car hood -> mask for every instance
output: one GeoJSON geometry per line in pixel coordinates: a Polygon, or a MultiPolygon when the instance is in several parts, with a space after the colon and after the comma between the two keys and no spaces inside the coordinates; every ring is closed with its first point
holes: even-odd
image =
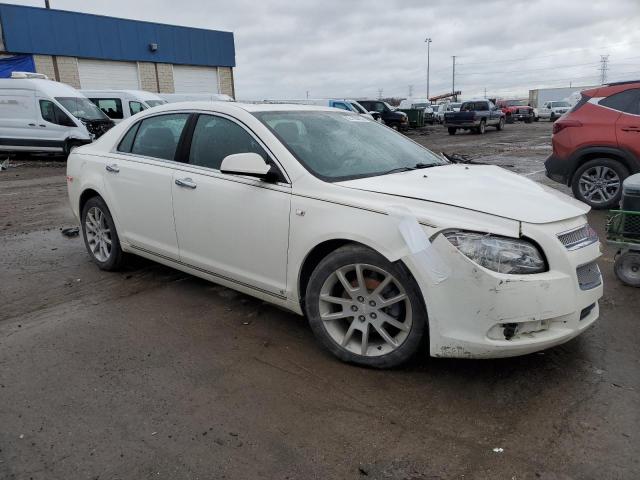
{"type": "Polygon", "coordinates": [[[383,194],[391,196],[415,199],[454,206],[529,223],[547,223],[563,220],[585,214],[590,210],[589,206],[557,191],[499,167],[490,165],[473,165],[449,164],[441,166],[399,173],[339,182],[335,184],[344,187],[383,194]]]}

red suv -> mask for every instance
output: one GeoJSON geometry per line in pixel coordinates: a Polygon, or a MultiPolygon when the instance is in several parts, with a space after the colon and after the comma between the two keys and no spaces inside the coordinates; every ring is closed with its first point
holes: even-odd
{"type": "Polygon", "coordinates": [[[622,192],[622,182],[629,174],[640,172],[640,81],[629,81],[609,84],[582,92],[581,100],[567,113],[554,123],[552,136],[553,152],[545,162],[547,176],[556,181],[571,186],[575,197],[595,208],[610,208],[618,205],[622,192]]]}

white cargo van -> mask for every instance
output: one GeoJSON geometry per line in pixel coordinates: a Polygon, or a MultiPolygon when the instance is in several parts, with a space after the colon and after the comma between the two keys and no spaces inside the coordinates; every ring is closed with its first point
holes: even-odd
{"type": "Polygon", "coordinates": [[[117,123],[145,109],[168,103],[156,94],[140,90],[83,90],[80,92],[87,97],[111,119],[117,123]]]}
{"type": "Polygon", "coordinates": [[[91,142],[113,126],[113,122],[85,97],[73,88],[65,84],[49,80],[44,75],[31,73],[13,72],[12,78],[0,79],[0,150],[7,152],[47,152],[68,154],[73,147],[91,142]]]}

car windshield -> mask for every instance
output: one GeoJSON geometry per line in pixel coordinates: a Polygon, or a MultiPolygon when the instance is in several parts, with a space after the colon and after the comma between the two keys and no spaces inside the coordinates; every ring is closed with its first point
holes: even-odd
{"type": "Polygon", "coordinates": [[[154,107],[160,105],[162,105],[168,103],[167,101],[163,100],[145,100],[145,103],[150,107],[154,107]]]}
{"type": "Polygon", "coordinates": [[[525,100],[508,100],[503,103],[507,106],[526,106],[527,104],[525,100]]]}
{"type": "Polygon", "coordinates": [[[357,103],[353,102],[349,102],[353,109],[359,113],[365,114],[368,113],[366,110],[357,103]]]}
{"type": "Polygon", "coordinates": [[[93,103],[89,99],[81,97],[56,97],[56,100],[75,117],[81,120],[89,121],[100,120],[108,120],[110,119],[93,103]]]}
{"type": "Polygon", "coordinates": [[[446,164],[447,161],[405,137],[378,123],[356,115],[346,113],[299,111],[279,112],[257,112],[253,114],[275,134],[308,171],[325,180],[335,181],[381,175],[393,172],[446,164]]]}
{"type": "Polygon", "coordinates": [[[552,102],[552,107],[568,107],[570,106],[568,102],[552,102]]]}
{"type": "Polygon", "coordinates": [[[431,107],[434,113],[439,111],[440,105],[432,105],[431,107]]]}

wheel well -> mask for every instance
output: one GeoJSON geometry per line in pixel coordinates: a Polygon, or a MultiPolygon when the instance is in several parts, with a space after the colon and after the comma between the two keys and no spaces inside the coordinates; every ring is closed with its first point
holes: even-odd
{"type": "Polygon", "coordinates": [[[324,258],[332,252],[341,247],[348,244],[356,244],[352,241],[343,239],[336,239],[326,241],[315,246],[307,256],[304,261],[300,271],[298,288],[300,301],[304,303],[308,282],[313,271],[323,258],[324,258]]]}
{"type": "Polygon", "coordinates": [[[623,155],[613,152],[609,151],[605,152],[594,151],[592,152],[588,152],[579,157],[574,170],[568,180],[569,186],[573,182],[573,178],[576,172],[582,165],[591,160],[599,158],[607,158],[613,160],[618,161],[631,173],[634,171],[628,160],[623,155]]]}
{"type": "Polygon", "coordinates": [[[79,210],[78,212],[80,216],[82,215],[82,211],[84,206],[89,199],[93,197],[100,196],[96,191],[91,189],[86,189],[88,190],[83,191],[80,197],[79,202],[79,210]]]}

